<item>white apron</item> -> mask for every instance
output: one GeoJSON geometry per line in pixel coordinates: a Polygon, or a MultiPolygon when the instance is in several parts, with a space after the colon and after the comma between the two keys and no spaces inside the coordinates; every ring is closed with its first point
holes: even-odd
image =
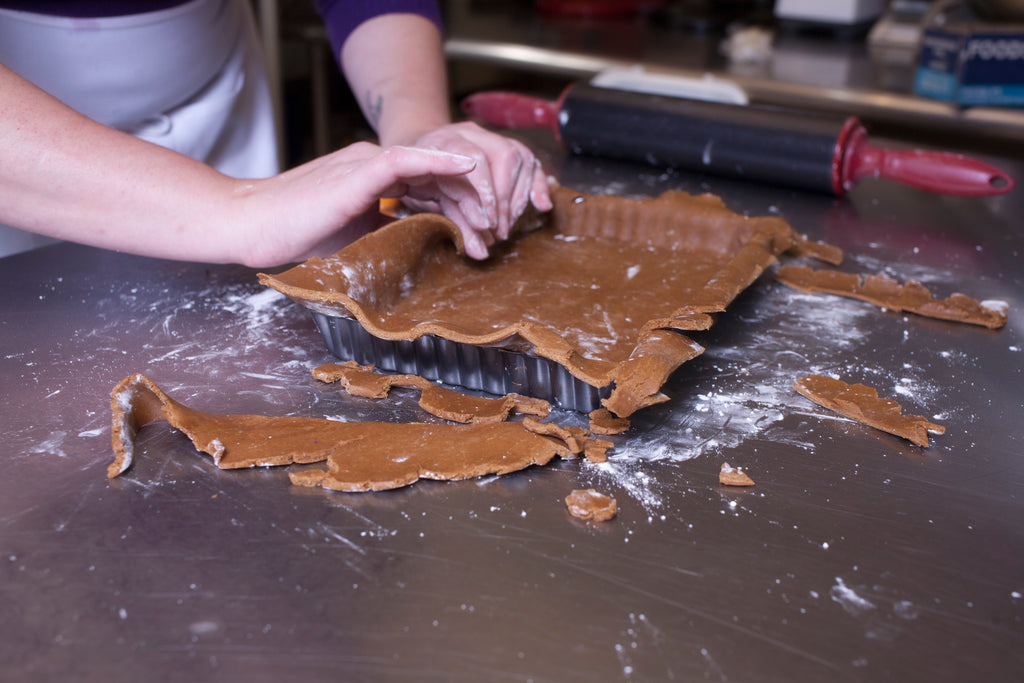
{"type": "MultiPolygon", "coordinates": [[[[78,111],[103,124],[198,159],[233,177],[267,177],[279,172],[272,104],[250,4],[245,0],[194,0],[178,7],[136,15],[93,19],[66,18],[0,9],[0,62],[78,111]]],[[[0,257],[55,241],[0,225],[0,257]]]]}

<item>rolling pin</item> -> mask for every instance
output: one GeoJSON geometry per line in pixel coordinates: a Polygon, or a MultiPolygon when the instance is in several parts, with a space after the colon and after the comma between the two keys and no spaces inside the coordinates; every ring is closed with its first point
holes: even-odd
{"type": "Polygon", "coordinates": [[[986,196],[1007,193],[1015,186],[1012,177],[986,163],[958,154],[937,151],[878,148],[869,142],[866,130],[855,116],[845,119],[761,106],[720,103],[608,88],[577,82],[565,90],[556,102],[508,92],[493,91],[472,94],[460,103],[464,113],[486,124],[505,128],[550,127],[562,145],[573,153],[645,163],[843,195],[865,177],[882,178],[935,193],[965,196],[986,196]]]}

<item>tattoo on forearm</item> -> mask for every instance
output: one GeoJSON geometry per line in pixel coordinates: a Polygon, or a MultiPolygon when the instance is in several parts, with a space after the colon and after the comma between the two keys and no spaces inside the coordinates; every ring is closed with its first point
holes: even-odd
{"type": "Polygon", "coordinates": [[[369,91],[365,95],[365,104],[364,106],[366,115],[369,122],[374,129],[378,128],[381,118],[383,106],[383,95],[369,91]]]}

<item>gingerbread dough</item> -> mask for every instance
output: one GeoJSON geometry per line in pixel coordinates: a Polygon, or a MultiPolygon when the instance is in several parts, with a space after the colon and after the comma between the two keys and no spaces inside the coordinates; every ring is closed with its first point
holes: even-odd
{"type": "Polygon", "coordinates": [[[870,275],[866,276],[788,265],[780,267],[776,276],[781,282],[805,292],[822,292],[862,300],[890,310],[912,312],[923,316],[978,325],[994,329],[1004,326],[1008,320],[1003,302],[980,302],[962,294],[954,294],[943,300],[935,299],[927,289],[915,280],[902,284],[885,276],[870,275]]]}
{"type": "Polygon", "coordinates": [[[551,405],[546,401],[512,393],[500,398],[491,398],[471,396],[444,388],[416,375],[375,373],[373,366],[360,366],[352,360],[341,364],[326,363],[310,371],[316,379],[328,383],[339,382],[350,394],[371,398],[385,398],[393,386],[411,387],[421,390],[419,406],[428,413],[447,420],[463,423],[500,422],[506,420],[512,412],[543,417],[550,413],[551,405]]]}
{"type": "Polygon", "coordinates": [[[718,197],[673,191],[654,199],[633,200],[609,196],[590,196],[565,188],[557,189],[547,225],[494,248],[494,255],[483,263],[463,258],[459,230],[441,215],[421,214],[394,222],[325,259],[316,258],[278,275],[260,274],[260,280],[313,310],[330,315],[353,317],[374,337],[408,341],[429,334],[470,345],[496,344],[521,349],[561,364],[577,378],[595,387],[613,386],[604,406],[620,417],[667,398],[659,390],[671,372],[704,349],[677,331],[703,329],[780,254],[791,249],[814,254],[814,249],[780,217],[746,217],[729,210],[718,197]]]}
{"type": "Polygon", "coordinates": [[[624,418],[619,418],[614,415],[607,409],[601,408],[588,413],[590,431],[599,434],[611,435],[620,434],[630,429],[630,421],[624,418]]]}
{"type": "Polygon", "coordinates": [[[732,486],[743,487],[754,486],[755,482],[740,468],[731,467],[728,463],[722,463],[719,474],[719,483],[726,486],[732,486]]]}
{"type": "Polygon", "coordinates": [[[314,418],[208,414],[190,408],[172,399],[147,377],[133,374],[120,382],[112,392],[112,441],[115,457],[106,474],[112,478],[124,472],[132,463],[136,433],[143,426],[163,419],[187,435],[197,449],[212,456],[215,464],[222,469],[327,461],[327,471],[309,471],[293,475],[293,482],[344,491],[361,491],[390,489],[410,484],[421,478],[454,480],[491,474],[502,474],[549,462],[554,457],[573,457],[564,441],[531,431],[524,423],[501,422],[465,425],[434,424],[346,423],[314,418]]]}
{"type": "Polygon", "coordinates": [[[566,427],[553,423],[543,423],[532,417],[526,417],[523,422],[531,432],[557,437],[562,442],[563,442],[573,455],[583,455],[589,462],[605,462],[607,458],[607,451],[614,447],[611,441],[592,438],[588,431],[578,427],[566,427]]]}
{"type": "Polygon", "coordinates": [[[929,446],[928,431],[942,435],[946,429],[941,425],[935,424],[920,416],[903,415],[901,407],[893,400],[880,398],[875,389],[861,384],[848,384],[840,380],[818,375],[810,375],[795,382],[794,387],[798,392],[816,403],[850,418],[889,433],[905,438],[918,445],[925,447],[929,446]]]}
{"type": "Polygon", "coordinates": [[[608,521],[617,515],[617,503],[614,498],[592,489],[574,490],[565,499],[566,507],[571,515],[580,519],[598,521],[608,521]]]}

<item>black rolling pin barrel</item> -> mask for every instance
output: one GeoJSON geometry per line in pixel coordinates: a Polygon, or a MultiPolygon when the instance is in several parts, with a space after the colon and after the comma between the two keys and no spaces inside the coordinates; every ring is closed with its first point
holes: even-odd
{"type": "Polygon", "coordinates": [[[561,103],[559,134],[563,145],[574,153],[624,160],[638,160],[639,153],[651,165],[702,171],[721,176],[784,184],[809,190],[833,192],[833,162],[843,121],[760,107],[738,106],[641,94],[578,84],[569,89],[561,103]]]}

